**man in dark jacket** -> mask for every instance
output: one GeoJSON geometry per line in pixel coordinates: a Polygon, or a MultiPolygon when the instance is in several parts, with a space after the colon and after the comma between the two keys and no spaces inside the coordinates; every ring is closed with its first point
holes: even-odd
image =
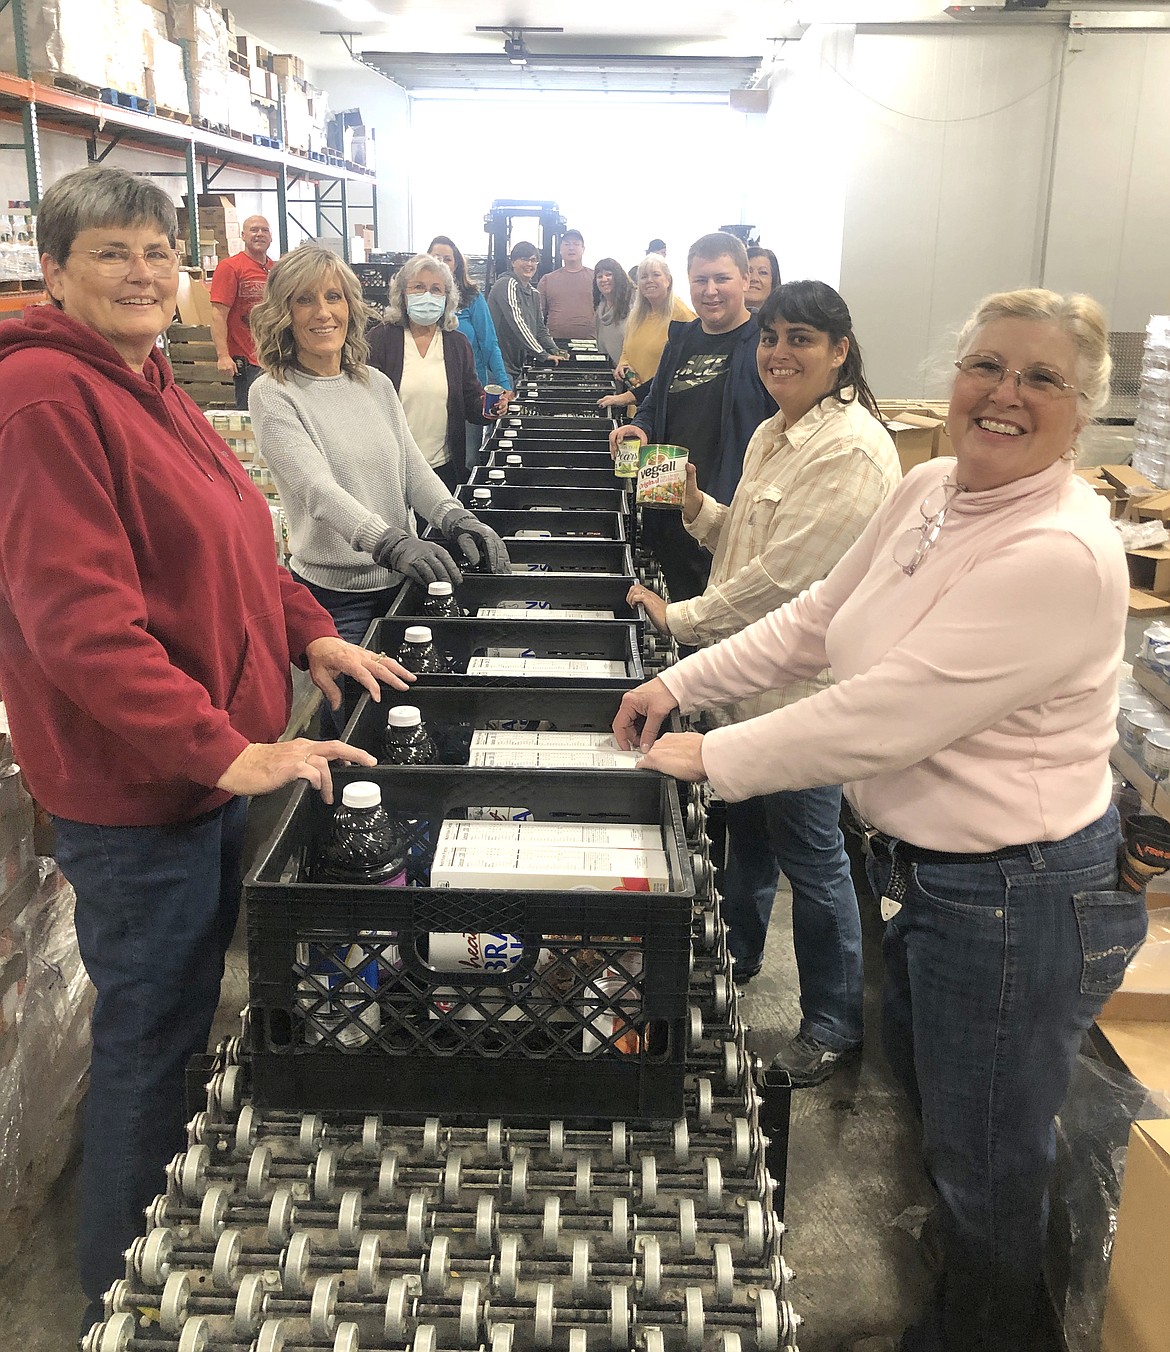
{"type": "MultiPolygon", "coordinates": [[[[632,425],[616,430],[610,441],[634,432],[644,441],[687,447],[701,490],[729,505],[739,480],[746,446],[757,426],[778,410],[761,382],[756,365],[758,326],[747,308],[748,265],[744,244],[726,232],[704,235],[692,245],[687,258],[691,303],[699,318],[688,323],[672,322],[656,375],[632,425]]],[[[699,594],[706,588],[711,559],[683,529],[680,512],[670,509],[646,511],[643,538],[661,567],[672,601],[683,601],[699,594]]]]}

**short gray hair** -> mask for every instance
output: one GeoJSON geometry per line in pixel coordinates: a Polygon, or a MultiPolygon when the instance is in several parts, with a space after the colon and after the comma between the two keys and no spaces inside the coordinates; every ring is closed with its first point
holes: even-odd
{"type": "Polygon", "coordinates": [[[1111,363],[1108,324],[1104,311],[1097,301],[1082,292],[1066,295],[1040,288],[1026,288],[1013,291],[993,294],[984,298],[960,330],[957,347],[960,358],[966,355],[978,330],[988,323],[998,319],[1011,318],[1054,323],[1069,336],[1077,349],[1077,371],[1075,375],[1087,416],[1092,419],[1107,405],[1110,394],[1111,363]]]}
{"type": "Polygon", "coordinates": [[[458,327],[457,312],[460,307],[460,293],[451,271],[446,264],[428,254],[416,254],[405,262],[391,280],[386,321],[406,328],[409,322],[406,301],[406,287],[426,270],[441,276],[446,288],[446,306],[438,327],[449,332],[458,327]]]}
{"type": "Polygon", "coordinates": [[[62,266],[66,263],[77,235],[86,230],[111,226],[156,224],[173,248],[176,240],[177,218],[175,206],[166,192],[150,179],[113,166],[95,165],[72,172],[57,180],[47,191],[41,201],[37,219],[37,235],[40,251],[62,266]]]}

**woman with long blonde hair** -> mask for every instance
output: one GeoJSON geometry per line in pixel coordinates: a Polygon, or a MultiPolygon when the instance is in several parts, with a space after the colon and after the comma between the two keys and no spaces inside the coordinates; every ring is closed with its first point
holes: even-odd
{"type": "Polygon", "coordinates": [[[671,270],[664,256],[653,254],[646,256],[638,266],[636,296],[627,321],[624,345],[614,374],[633,386],[628,392],[601,398],[599,407],[629,407],[637,402],[638,390],[652,381],[666,343],[670,321],[676,320],[688,322],[696,318],[690,307],[674,294],[671,270]]]}

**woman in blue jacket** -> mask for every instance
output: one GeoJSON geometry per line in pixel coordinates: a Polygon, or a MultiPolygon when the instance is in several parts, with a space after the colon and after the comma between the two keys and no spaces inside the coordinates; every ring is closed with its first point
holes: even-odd
{"type": "MultiPolygon", "coordinates": [[[[477,375],[481,385],[495,384],[506,390],[512,389],[511,382],[506,373],[493,321],[486,301],[478,285],[469,279],[464,255],[448,236],[435,236],[428,248],[428,253],[448,266],[459,290],[460,304],[457,312],[458,328],[467,338],[474,354],[477,375]]],[[[469,471],[479,463],[484,429],[479,425],[468,423],[466,429],[466,466],[469,471]]]]}

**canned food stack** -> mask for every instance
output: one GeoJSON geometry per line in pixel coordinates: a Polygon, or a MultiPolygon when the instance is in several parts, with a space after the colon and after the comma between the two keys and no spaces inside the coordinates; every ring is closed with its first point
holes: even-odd
{"type": "Polygon", "coordinates": [[[1160,488],[1170,488],[1170,316],[1156,315],[1149,320],[1142,362],[1142,374],[1134,436],[1133,467],[1160,488]]]}
{"type": "MultiPolygon", "coordinates": [[[[615,487],[606,421],[594,414],[509,419],[464,497],[486,489],[516,568],[510,576],[466,575],[460,586],[406,584],[366,643],[415,664],[408,706],[362,698],[344,736],[379,757],[376,769],[335,771],[336,809],[301,784],[246,883],[250,999],[242,1037],[221,1044],[193,1110],[187,1151],[175,1159],[84,1352],[343,1349],[768,1352],[796,1346],[781,1246],[788,1121],[788,1089],[769,1086],[746,1045],[713,875],[704,793],[636,770],[636,757],[615,747],[610,729],[623,692],[643,679],[651,657],[644,613],[630,606],[632,497],[615,487]]],[[[543,396],[580,384],[573,365],[538,376],[543,396]]]]}

